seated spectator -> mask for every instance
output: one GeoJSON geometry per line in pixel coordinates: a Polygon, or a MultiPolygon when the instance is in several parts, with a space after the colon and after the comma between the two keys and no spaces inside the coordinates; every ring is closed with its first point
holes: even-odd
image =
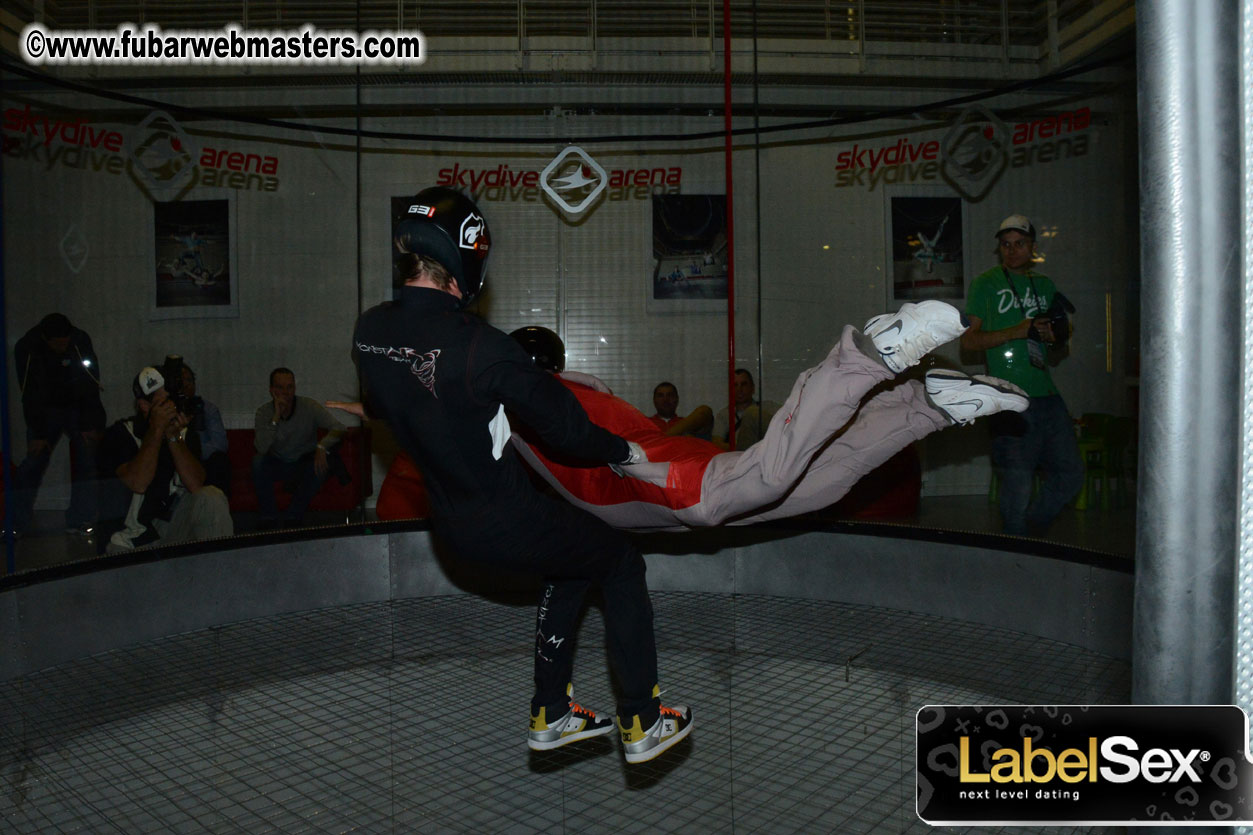
{"type": "MultiPolygon", "coordinates": [[[[257,408],[255,416],[255,455],[253,463],[254,484],[261,515],[260,526],[264,528],[299,525],[310,502],[320,489],[329,472],[328,450],[338,443],[346,428],[318,402],[310,398],[297,396],[294,372],[281,366],[270,373],[270,399],[257,408]],[[274,488],[275,482],[293,482],[291,504],[281,516],[278,509],[274,488]],[[318,428],[326,429],[326,435],[319,441],[318,428]]],[[[334,460],[342,469],[342,461],[334,460]]]]}
{"type": "Polygon", "coordinates": [[[713,412],[708,406],[702,405],[686,416],[680,416],[677,412],[679,397],[676,386],[670,382],[661,382],[654,388],[653,401],[656,412],[650,418],[661,431],[668,436],[688,435],[708,440],[713,422],[713,412]]]}
{"type": "MultiPolygon", "coordinates": [[[[735,450],[744,450],[761,440],[780,405],[772,401],[757,401],[753,399],[755,385],[752,375],[748,370],[741,368],[735,370],[735,450]]],[[[721,449],[730,449],[729,410],[725,407],[718,412],[714,422],[711,440],[721,449]]]]}
{"type": "Polygon", "coordinates": [[[192,428],[196,431],[200,442],[202,462],[206,472],[206,483],[222,490],[229,498],[230,492],[229,488],[231,477],[227,434],[219,408],[211,402],[197,396],[196,376],[192,368],[184,363],[182,367],[182,393],[192,402],[197,404],[197,413],[193,418],[192,428]]]}
{"type": "Polygon", "coordinates": [[[108,541],[107,550],[111,554],[154,543],[168,544],[233,535],[234,529],[226,497],[218,488],[205,484],[197,434],[189,431],[190,416],[180,411],[166,390],[164,375],[154,367],[145,367],[133,381],[136,415],[114,423],[107,431],[101,445],[102,472],[114,474],[131,496],[121,530],[114,531],[108,541]]]}

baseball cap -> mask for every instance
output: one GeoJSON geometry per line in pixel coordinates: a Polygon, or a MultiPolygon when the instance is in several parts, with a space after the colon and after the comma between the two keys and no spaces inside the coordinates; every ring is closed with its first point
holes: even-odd
{"type": "Polygon", "coordinates": [[[134,380],[132,388],[136,398],[148,399],[156,391],[164,386],[164,378],[156,368],[149,366],[141,370],[134,380]]]}
{"type": "Polygon", "coordinates": [[[999,237],[1003,233],[1007,231],[1017,231],[1033,239],[1036,239],[1036,229],[1026,216],[1019,214],[1014,214],[1005,218],[1001,223],[995,237],[999,237]]]}

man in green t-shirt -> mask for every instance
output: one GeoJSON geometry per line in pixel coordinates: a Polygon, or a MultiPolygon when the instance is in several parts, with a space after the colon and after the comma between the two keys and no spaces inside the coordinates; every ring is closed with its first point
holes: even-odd
{"type": "Polygon", "coordinates": [[[1071,417],[1048,371],[1047,348],[1057,342],[1064,342],[1069,334],[1054,334],[1045,314],[1057,292],[1051,279],[1034,271],[1036,229],[1025,216],[1016,214],[1004,219],[996,234],[1000,264],[976,277],[971,286],[965,311],[972,326],[960,339],[965,351],[984,351],[989,374],[1019,385],[1030,397],[1030,406],[1023,414],[1007,412],[993,419],[992,461],[1000,481],[1000,506],[1005,533],[1042,535],[1068,501],[1076,495],[1082,485],[1083,473],[1071,417]],[[1039,495],[1031,500],[1033,477],[1038,469],[1042,477],[1039,495]]]}

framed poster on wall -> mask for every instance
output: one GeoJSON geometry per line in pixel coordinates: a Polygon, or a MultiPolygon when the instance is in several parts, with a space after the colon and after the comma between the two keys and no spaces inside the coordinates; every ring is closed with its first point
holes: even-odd
{"type": "Polygon", "coordinates": [[[965,231],[967,227],[965,201],[944,186],[902,186],[885,188],[885,221],[887,232],[886,268],[888,304],[895,307],[904,302],[925,299],[961,299],[965,296],[966,262],[965,231]]]}
{"type": "Polygon", "coordinates": [[[713,194],[652,194],[652,272],[650,278],[647,309],[651,312],[689,313],[694,312],[726,312],[728,292],[728,251],[726,229],[726,196],[713,194]]]}
{"type": "Polygon", "coordinates": [[[231,201],[227,199],[154,202],[152,289],[150,319],[205,318],[233,318],[239,315],[237,277],[233,247],[234,221],[231,201]]]}

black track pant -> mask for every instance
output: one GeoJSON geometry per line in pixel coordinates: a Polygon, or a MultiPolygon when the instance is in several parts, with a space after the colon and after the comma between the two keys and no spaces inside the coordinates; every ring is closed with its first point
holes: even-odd
{"type": "Polygon", "coordinates": [[[550,708],[549,717],[554,718],[553,708],[566,705],[566,685],[572,681],[575,625],[587,591],[595,583],[601,587],[604,604],[607,652],[623,695],[617,711],[623,718],[638,714],[645,729],[657,719],[659,700],[652,695],[658,680],[652,609],[645,580],[646,565],[641,554],[624,535],[587,513],[561,501],[537,493],[502,508],[501,504],[439,523],[436,530],[467,560],[540,575],[545,579],[537,612],[535,671],[536,690],[531,709],[550,708]]]}

